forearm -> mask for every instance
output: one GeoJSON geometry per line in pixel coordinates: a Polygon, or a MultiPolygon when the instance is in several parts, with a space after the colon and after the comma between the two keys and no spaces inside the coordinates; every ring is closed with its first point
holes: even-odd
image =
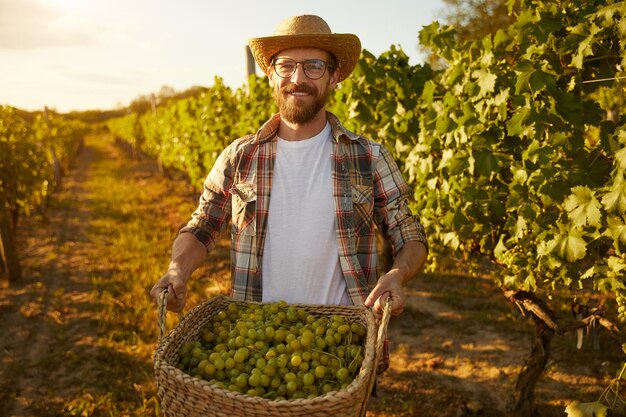
{"type": "Polygon", "coordinates": [[[403,285],[416,276],[423,268],[427,258],[427,251],[426,247],[422,242],[416,241],[409,241],[402,246],[401,250],[397,253],[392,266],[388,273],[393,273],[399,281],[399,284],[403,285]]]}
{"type": "Polygon", "coordinates": [[[207,248],[191,233],[182,233],[174,240],[172,251],[172,258],[169,265],[169,270],[176,270],[186,282],[194,271],[200,266],[205,259],[207,254],[207,248]]]}

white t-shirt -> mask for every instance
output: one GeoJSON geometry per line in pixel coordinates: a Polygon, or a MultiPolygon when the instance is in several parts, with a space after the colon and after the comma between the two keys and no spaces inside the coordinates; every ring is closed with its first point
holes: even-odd
{"type": "Polygon", "coordinates": [[[326,127],[317,135],[309,139],[297,141],[278,140],[273,176],[262,268],[264,302],[284,300],[290,303],[330,304],[350,304],[339,262],[335,228],[335,211],[331,173],[331,158],[332,146],[330,126],[327,122],[326,127]]]}

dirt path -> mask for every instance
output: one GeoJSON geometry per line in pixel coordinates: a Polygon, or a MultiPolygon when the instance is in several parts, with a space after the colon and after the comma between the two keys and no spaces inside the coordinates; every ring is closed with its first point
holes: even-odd
{"type": "MultiPolygon", "coordinates": [[[[392,361],[391,369],[381,379],[382,396],[371,416],[426,416],[449,417],[472,416],[503,416],[520,371],[528,356],[534,331],[530,321],[511,309],[490,279],[469,277],[451,274],[432,275],[428,274],[411,282],[408,289],[409,303],[401,318],[393,321],[390,326],[392,361]]],[[[619,345],[619,338],[604,332],[600,338],[602,350],[594,350],[587,338],[581,350],[576,349],[576,338],[574,334],[555,337],[547,370],[535,389],[536,403],[540,417],[564,417],[564,407],[573,400],[586,401],[597,400],[623,359],[619,345]]],[[[568,320],[568,310],[556,311],[562,319],[568,320]]]]}
{"type": "Polygon", "coordinates": [[[2,371],[0,375],[0,416],[21,416],[32,415],[48,401],[57,401],[73,383],[72,373],[67,368],[75,357],[87,354],[89,340],[95,336],[97,325],[93,318],[93,311],[98,305],[91,292],[92,261],[98,256],[93,251],[84,227],[89,221],[92,214],[87,208],[88,201],[82,184],[91,176],[94,161],[102,157],[95,148],[87,147],[82,152],[75,169],[64,178],[62,188],[46,213],[47,220],[37,216],[23,221],[20,226],[19,239],[24,271],[22,280],[12,287],[0,290],[0,328],[2,332],[0,347],[2,354],[2,371]]]}
{"type": "MultiPolygon", "coordinates": [[[[172,244],[170,235],[140,236],[136,239],[155,241],[153,253],[147,254],[144,263],[139,263],[129,254],[113,255],[107,248],[113,245],[110,227],[119,220],[102,215],[116,210],[117,219],[132,220],[125,207],[131,194],[141,194],[151,184],[162,180],[148,166],[129,161],[112,143],[93,136],[82,151],[74,169],[65,177],[62,189],[47,212],[48,223],[36,216],[23,220],[19,235],[24,277],[17,285],[0,290],[0,417],[46,416],[154,415],[154,406],[149,404],[154,392],[150,381],[151,351],[154,347],[151,332],[144,334],[135,324],[151,307],[138,303],[128,308],[135,300],[114,298],[97,288],[100,282],[116,275],[113,265],[127,265],[130,274],[152,267],[148,274],[154,276],[168,256],[165,248],[172,244]],[[124,327],[119,332],[137,339],[135,346],[122,346],[113,340],[102,344],[103,311],[123,312],[124,327]],[[118,176],[126,185],[117,202],[108,202],[94,197],[91,181],[108,176],[111,169],[119,170],[118,176]],[[121,398],[134,406],[133,413],[114,408],[121,398]],[[131,378],[125,384],[111,385],[111,381],[131,378]],[[130,376],[122,371],[134,369],[138,372],[130,376]],[[72,409],[67,409],[68,399],[72,399],[72,409]]],[[[409,297],[406,311],[389,326],[392,367],[379,380],[379,397],[372,402],[370,417],[415,416],[428,417],[501,416],[520,369],[528,353],[533,330],[526,320],[517,318],[489,279],[449,274],[427,274],[411,282],[407,289],[409,297]]],[[[594,351],[587,342],[581,351],[576,350],[574,335],[555,340],[549,369],[536,389],[537,403],[542,417],[563,416],[564,405],[574,399],[589,401],[597,399],[620,362],[618,338],[602,334],[602,351],[594,351]]],[[[203,270],[197,274],[193,287],[197,301],[227,289],[229,272],[227,242],[222,242],[203,270]]],[[[160,204],[144,208],[156,218],[167,217],[172,231],[190,214],[188,207],[148,194],[140,204],[160,204]]],[[[155,195],[178,192],[176,185],[160,184],[166,188],[153,190],[155,195]]],[[[136,291],[145,297],[147,283],[138,283],[136,291]]],[[[139,226],[129,234],[155,232],[139,226]]],[[[137,245],[136,241],[122,242],[119,237],[115,244],[137,245]]],[[[567,316],[567,308],[563,305],[558,313],[567,316]]]]}

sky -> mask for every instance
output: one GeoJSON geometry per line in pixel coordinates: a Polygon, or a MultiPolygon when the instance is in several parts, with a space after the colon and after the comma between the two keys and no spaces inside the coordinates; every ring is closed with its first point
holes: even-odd
{"type": "Polygon", "coordinates": [[[217,75],[233,89],[243,86],[246,79],[246,47],[249,37],[271,36],[278,24],[287,17],[302,14],[316,14],[323,17],[335,33],[354,33],[360,38],[363,48],[378,56],[394,45],[401,47],[410,58],[410,64],[422,63],[425,55],[418,49],[418,33],[421,28],[441,18],[444,5],[442,0],[219,0],[0,0],[0,105],[9,105],[26,110],[40,110],[47,106],[60,112],[101,109],[106,110],[125,106],[141,95],[156,93],[165,85],[179,92],[194,86],[212,86],[217,75]]]}

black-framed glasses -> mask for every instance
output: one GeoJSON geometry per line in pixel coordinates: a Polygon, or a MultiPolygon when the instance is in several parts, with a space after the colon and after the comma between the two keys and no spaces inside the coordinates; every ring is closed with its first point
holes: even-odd
{"type": "Polygon", "coordinates": [[[320,59],[310,59],[303,61],[297,61],[287,58],[277,58],[271,61],[277,75],[282,78],[290,78],[295,72],[299,63],[301,65],[305,74],[309,79],[316,80],[321,78],[325,74],[327,67],[331,67],[328,63],[320,59]]]}

